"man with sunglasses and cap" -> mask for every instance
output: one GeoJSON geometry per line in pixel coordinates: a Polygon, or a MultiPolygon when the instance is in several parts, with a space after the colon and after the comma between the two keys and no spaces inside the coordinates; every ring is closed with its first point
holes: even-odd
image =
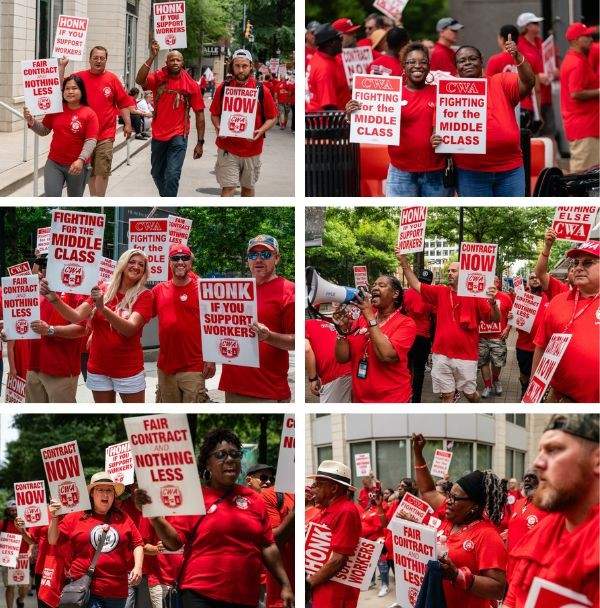
{"type": "Polygon", "coordinates": [[[169,280],[156,285],[152,290],[153,296],[153,315],[158,317],[159,354],[157,365],[158,376],[157,403],[196,403],[209,401],[205,385],[205,381],[215,375],[215,364],[204,361],[202,356],[201,333],[198,293],[198,278],[192,270],[194,257],[189,247],[183,244],[172,244],[169,251],[169,280]]]}
{"type": "Polygon", "coordinates": [[[326,527],[331,531],[330,554],[328,561],[318,570],[306,578],[306,588],[312,599],[312,608],[354,608],[357,604],[360,591],[355,588],[329,580],[343,568],[348,558],[354,551],[360,539],[362,527],[359,511],[348,495],[350,490],[357,490],[351,484],[351,469],[340,461],[326,460],[319,465],[316,475],[307,476],[314,481],[314,492],[319,512],[312,522],[326,527]]]}
{"type": "Polygon", "coordinates": [[[294,313],[295,291],[293,283],[277,275],[277,265],[280,260],[279,245],[277,239],[270,235],[261,234],[251,239],[248,244],[246,257],[251,274],[256,280],[257,304],[257,314],[258,322],[252,326],[258,334],[260,368],[255,368],[224,364],[218,389],[225,391],[225,402],[289,402],[291,393],[287,378],[289,366],[289,358],[288,351],[294,350],[294,313]]]}
{"type": "Polygon", "coordinates": [[[598,606],[600,601],[598,572],[600,565],[599,469],[600,455],[598,414],[559,414],[552,417],[540,439],[539,452],[533,464],[539,479],[539,484],[533,496],[533,504],[548,513],[510,552],[508,570],[509,590],[503,605],[507,608],[522,608],[526,605],[541,608],[551,605],[598,606]],[[535,592],[533,588],[541,584],[543,589],[534,604],[535,592]]]}
{"type": "Polygon", "coordinates": [[[268,465],[259,463],[250,466],[246,472],[246,485],[251,488],[260,493],[264,489],[272,487],[275,483],[274,468],[268,465]]]}
{"type": "Polygon", "coordinates": [[[572,336],[550,383],[554,391],[554,398],[560,401],[571,402],[600,403],[600,353],[600,309],[599,305],[600,275],[600,241],[587,241],[568,251],[566,255],[573,263],[573,281],[574,287],[571,291],[562,293],[553,298],[547,307],[544,320],[539,328],[534,342],[536,347],[533,358],[532,373],[533,375],[553,334],[568,334],[572,336]]]}
{"type": "Polygon", "coordinates": [[[507,548],[509,552],[516,547],[523,537],[538,524],[544,519],[548,512],[541,509],[534,504],[534,495],[539,483],[538,475],[535,469],[529,469],[523,477],[523,495],[518,498],[511,507],[511,516],[508,522],[507,537],[507,548]]]}
{"type": "Polygon", "coordinates": [[[439,20],[436,25],[436,30],[438,33],[438,39],[434,45],[430,58],[430,69],[433,71],[440,71],[447,72],[457,77],[457,71],[455,63],[455,52],[452,46],[456,44],[458,37],[458,33],[464,26],[451,17],[446,17],[439,20]]]}

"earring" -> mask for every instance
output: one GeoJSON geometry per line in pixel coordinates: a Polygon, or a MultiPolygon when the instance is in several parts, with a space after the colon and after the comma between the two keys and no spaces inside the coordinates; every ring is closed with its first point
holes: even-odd
{"type": "Polygon", "coordinates": [[[202,474],[202,479],[206,482],[210,481],[211,477],[211,474],[209,470],[205,468],[202,474]]]}
{"type": "Polygon", "coordinates": [[[425,79],[426,84],[431,84],[433,83],[435,79],[434,75],[430,72],[429,71],[425,79]]]}

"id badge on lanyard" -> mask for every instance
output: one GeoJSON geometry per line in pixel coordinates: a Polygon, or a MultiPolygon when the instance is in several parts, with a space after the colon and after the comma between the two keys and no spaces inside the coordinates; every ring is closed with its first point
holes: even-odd
{"type": "Polygon", "coordinates": [[[360,359],[358,366],[356,377],[361,380],[367,378],[368,368],[368,360],[366,354],[360,359]]]}

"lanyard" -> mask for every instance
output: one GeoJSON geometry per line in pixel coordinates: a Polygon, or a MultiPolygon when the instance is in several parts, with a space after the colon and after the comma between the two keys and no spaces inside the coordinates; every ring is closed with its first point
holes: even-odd
{"type": "Polygon", "coordinates": [[[458,307],[460,305],[460,301],[457,302],[455,307],[454,300],[453,289],[449,288],[450,292],[450,300],[452,315],[453,323],[455,323],[456,325],[455,311],[458,307]]]}
{"type": "Polygon", "coordinates": [[[574,301],[573,312],[570,320],[565,326],[562,333],[567,333],[567,331],[573,324],[575,320],[576,320],[584,314],[590,306],[592,306],[599,296],[597,293],[584,308],[583,306],[578,312],[577,310],[579,299],[580,293],[578,288],[574,297],[574,301]]]}

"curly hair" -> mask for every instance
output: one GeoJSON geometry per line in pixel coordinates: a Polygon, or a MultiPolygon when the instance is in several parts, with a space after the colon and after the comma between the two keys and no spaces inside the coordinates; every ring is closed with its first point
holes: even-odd
{"type": "Polygon", "coordinates": [[[392,275],[380,275],[388,280],[393,291],[398,291],[399,295],[394,298],[393,304],[395,309],[401,308],[403,303],[403,288],[398,278],[392,275]]]}
{"type": "Polygon", "coordinates": [[[429,54],[427,49],[422,43],[418,42],[412,42],[403,47],[400,55],[400,59],[401,63],[404,63],[408,54],[415,51],[420,52],[424,55],[429,64],[429,54]]]}
{"type": "Polygon", "coordinates": [[[201,478],[204,473],[209,457],[219,443],[224,441],[235,445],[238,450],[242,449],[241,442],[237,435],[228,429],[220,428],[212,429],[205,435],[198,456],[198,468],[201,478]]]}
{"type": "Polygon", "coordinates": [[[485,499],[484,506],[484,512],[492,523],[499,524],[502,519],[504,514],[504,510],[507,500],[507,488],[505,483],[491,470],[486,470],[482,472],[484,476],[483,480],[485,499]]]}

